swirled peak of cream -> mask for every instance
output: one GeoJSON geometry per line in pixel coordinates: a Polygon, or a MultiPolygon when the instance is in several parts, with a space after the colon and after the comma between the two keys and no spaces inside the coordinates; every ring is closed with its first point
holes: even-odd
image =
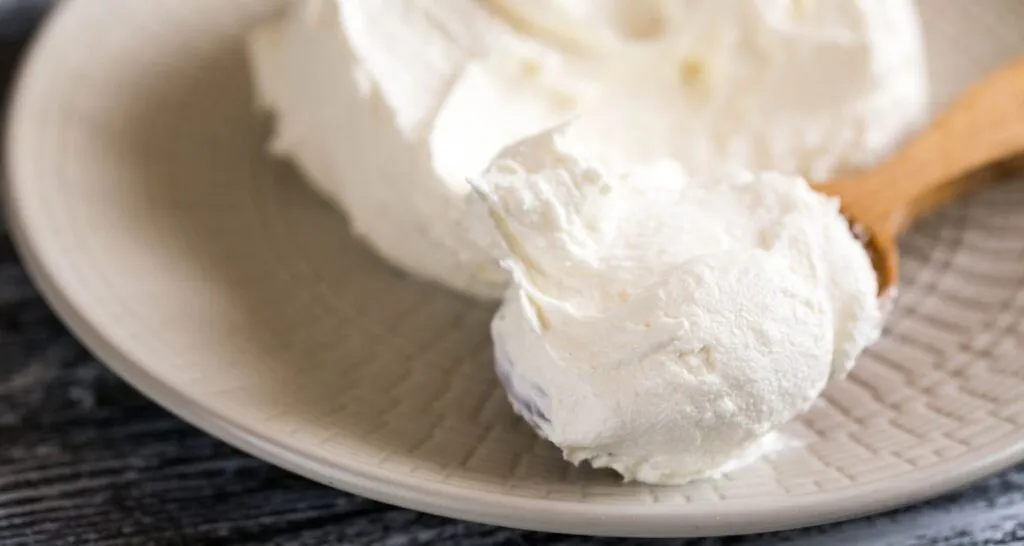
{"type": "Polygon", "coordinates": [[[653,483],[681,483],[695,478],[713,476],[758,456],[776,428],[808,409],[829,381],[844,376],[861,350],[878,338],[882,323],[875,275],[865,251],[851,233],[835,202],[794,176],[742,171],[692,177],[675,161],[659,161],[620,172],[607,172],[572,154],[561,131],[543,133],[505,150],[482,176],[471,180],[479,199],[470,205],[488,213],[504,246],[498,258],[514,279],[492,324],[498,372],[516,409],[573,462],[613,468],[629,479],[653,483]]]}
{"type": "Polygon", "coordinates": [[[416,275],[478,297],[498,298],[508,278],[462,229],[467,176],[477,176],[504,146],[593,109],[643,128],[643,136],[614,132],[604,135],[601,157],[626,165],[671,155],[695,172],[730,166],[801,173],[817,178],[871,162],[889,150],[924,117],[927,94],[921,35],[914,0],[365,0],[297,0],[285,15],[252,31],[248,46],[257,100],[277,117],[271,150],[294,160],[316,190],[344,210],[354,232],[387,260],[416,275]]]}

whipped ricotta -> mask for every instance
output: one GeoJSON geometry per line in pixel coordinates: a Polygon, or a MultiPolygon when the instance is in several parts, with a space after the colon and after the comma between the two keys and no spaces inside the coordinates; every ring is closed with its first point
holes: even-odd
{"type": "Polygon", "coordinates": [[[726,165],[798,173],[817,179],[875,161],[921,121],[925,113],[927,89],[920,28],[913,0],[814,1],[792,0],[300,0],[281,18],[252,31],[248,45],[257,100],[277,116],[271,151],[294,160],[315,188],[345,212],[353,230],[387,260],[414,274],[481,298],[498,298],[509,281],[464,225],[466,177],[478,175],[506,145],[585,113],[581,124],[577,147],[622,168],[665,156],[677,158],[691,172],[713,172],[726,165]]]}
{"type": "Polygon", "coordinates": [[[627,479],[653,483],[678,483],[719,474],[760,455],[771,444],[772,432],[810,407],[829,381],[846,375],[860,351],[878,338],[883,321],[877,298],[877,281],[868,256],[838,211],[838,202],[817,192],[797,176],[743,171],[691,175],[675,161],[665,160],[612,172],[576,156],[566,138],[569,128],[559,128],[510,146],[481,177],[470,180],[479,197],[470,203],[475,216],[490,219],[503,245],[498,257],[514,279],[492,324],[497,370],[516,410],[572,462],[613,468],[627,479]]]}

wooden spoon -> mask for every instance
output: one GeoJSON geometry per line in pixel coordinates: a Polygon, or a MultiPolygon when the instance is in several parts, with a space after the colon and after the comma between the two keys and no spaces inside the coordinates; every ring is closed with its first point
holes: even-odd
{"type": "Polygon", "coordinates": [[[1002,165],[1024,154],[1024,57],[986,77],[972,87],[936,118],[933,123],[895,154],[875,168],[857,175],[813,186],[820,192],[840,198],[841,208],[857,234],[863,236],[877,274],[880,296],[890,295],[898,282],[899,262],[897,239],[913,221],[947,203],[976,191],[997,180],[1002,171],[986,172],[985,168],[1002,165]]]}

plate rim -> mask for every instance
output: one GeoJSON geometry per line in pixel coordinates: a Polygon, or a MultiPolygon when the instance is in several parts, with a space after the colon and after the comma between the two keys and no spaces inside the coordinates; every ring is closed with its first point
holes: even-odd
{"type": "Polygon", "coordinates": [[[47,65],[55,34],[74,23],[75,9],[87,10],[88,2],[57,3],[30,42],[13,77],[7,106],[4,151],[6,177],[1,188],[8,233],[26,270],[45,302],[76,338],[109,369],[149,399],[195,427],[256,458],[335,489],[409,509],[468,521],[548,532],[627,537],[690,537],[769,532],[836,522],[874,514],[927,500],[1008,468],[1024,459],[1024,426],[990,447],[972,464],[964,465],[962,459],[950,459],[910,472],[914,478],[900,480],[901,487],[880,487],[878,482],[861,483],[835,492],[798,495],[782,506],[761,501],[726,501],[729,511],[714,508],[718,503],[626,505],[608,505],[600,507],[569,501],[471,490],[455,485],[420,479],[410,474],[387,471],[355,460],[335,461],[301,452],[279,439],[259,432],[162,381],[130,358],[88,320],[88,311],[79,308],[51,273],[45,258],[34,251],[38,235],[33,235],[19,211],[19,188],[29,184],[24,135],[30,124],[26,105],[34,99],[27,90],[47,65]]]}

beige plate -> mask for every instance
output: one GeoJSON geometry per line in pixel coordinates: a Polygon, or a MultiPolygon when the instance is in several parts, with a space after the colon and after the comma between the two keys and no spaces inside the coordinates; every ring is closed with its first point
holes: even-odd
{"type": "MultiPolygon", "coordinates": [[[[863,358],[852,378],[832,388],[818,407],[790,428],[808,443],[712,483],[666,488],[619,484],[611,473],[571,468],[512,415],[491,371],[487,325],[491,309],[405,279],[349,238],[343,219],[307,190],[289,166],[268,159],[262,151],[268,121],[253,114],[240,40],[243,30],[275,8],[275,1],[109,0],[65,2],[34,49],[14,102],[9,136],[9,219],[27,263],[52,305],[97,355],[144,392],[192,422],[252,454],[319,481],[376,499],[454,517],[544,530],[617,535],[707,535],[787,528],[858,516],[933,496],[1024,459],[1024,185],[1010,184],[927,220],[904,240],[905,266],[902,296],[886,337],[863,358]]],[[[923,3],[939,102],[1024,48],[1024,1],[929,0],[923,3]]]]}

